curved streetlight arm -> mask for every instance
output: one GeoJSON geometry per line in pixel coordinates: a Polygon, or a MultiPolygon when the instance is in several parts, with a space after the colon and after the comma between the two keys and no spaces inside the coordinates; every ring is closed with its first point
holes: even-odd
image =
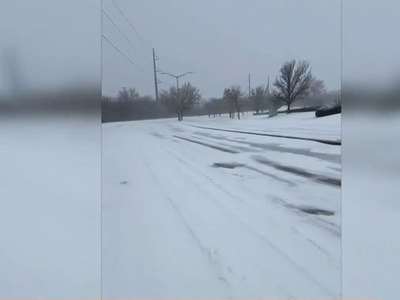
{"type": "Polygon", "coordinates": [[[178,77],[174,75],[166,72],[162,72],[161,74],[166,75],[168,75],[172,77],[176,78],[178,77]]]}
{"type": "Polygon", "coordinates": [[[177,79],[178,78],[182,77],[188,74],[192,74],[194,73],[190,71],[185,73],[184,73],[180,75],[175,75],[170,73],[164,72],[163,72],[160,74],[167,75],[168,75],[177,79]]]}
{"type": "Polygon", "coordinates": [[[167,75],[168,75],[175,78],[177,82],[177,91],[178,103],[179,115],[178,117],[180,122],[181,120],[181,102],[179,90],[179,78],[180,78],[188,74],[192,74],[194,73],[190,71],[188,72],[187,72],[177,76],[170,73],[164,72],[163,72],[160,74],[167,75]]]}
{"type": "Polygon", "coordinates": [[[192,74],[194,73],[190,71],[185,73],[184,73],[178,76],[178,78],[182,77],[188,74],[192,74]]]}

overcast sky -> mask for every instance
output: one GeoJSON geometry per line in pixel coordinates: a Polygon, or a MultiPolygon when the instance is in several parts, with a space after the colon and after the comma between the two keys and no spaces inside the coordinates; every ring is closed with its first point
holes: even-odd
{"type": "Polygon", "coordinates": [[[101,60],[101,22],[100,17],[101,9],[100,0],[33,0],[5,0],[1,2],[0,17],[0,92],[8,93],[11,85],[17,85],[19,89],[44,89],[69,85],[93,83],[100,84],[101,60]]]}
{"type": "MultiPolygon", "coordinates": [[[[248,85],[248,74],[251,74],[252,86],[266,84],[269,76],[271,81],[275,78],[282,63],[287,60],[296,59],[308,60],[315,76],[324,80],[328,89],[340,89],[340,0],[309,0],[305,1],[291,0],[250,0],[246,1],[214,0],[191,1],[183,0],[158,1],[140,0],[115,0],[130,21],[145,43],[138,36],[120,14],[112,0],[103,0],[103,9],[124,33],[139,51],[134,49],[103,14],[102,33],[146,73],[126,61],[113,47],[103,40],[102,54],[103,60],[103,93],[113,95],[123,86],[134,87],[142,94],[154,95],[154,83],[150,48],[154,47],[159,58],[157,64],[162,71],[179,74],[188,71],[195,72],[181,81],[189,81],[198,87],[205,98],[222,96],[224,87],[232,85],[241,85],[244,91],[248,85]]],[[[160,88],[166,88],[175,82],[173,78],[158,74],[161,83],[160,88]]]]}
{"type": "MultiPolygon", "coordinates": [[[[103,71],[103,92],[114,96],[121,87],[136,87],[140,93],[154,95],[154,86],[150,48],[154,47],[159,58],[157,67],[167,72],[177,73],[192,71],[196,73],[185,78],[198,86],[205,97],[220,97],[225,86],[240,85],[246,90],[248,74],[252,74],[252,86],[266,84],[269,74],[272,82],[283,62],[290,59],[309,59],[314,74],[325,81],[328,89],[340,89],[341,77],[340,0],[206,0],[198,1],[176,0],[115,0],[125,13],[146,43],[142,42],[125,21],[111,0],[103,0],[103,8],[139,51],[134,49],[104,16],[101,22],[101,0],[71,0],[65,1],[43,0],[7,0],[2,2],[0,13],[0,93],[7,92],[16,81],[19,88],[40,88],[99,81],[100,71],[103,71]],[[147,74],[130,64],[113,48],[103,40],[103,65],[101,65],[101,25],[104,34],[147,74]],[[14,74],[10,70],[14,63],[20,70],[14,74]]],[[[344,0],[343,5],[343,81],[383,82],[399,74],[400,66],[400,36],[392,34],[393,30],[400,27],[400,0],[344,0]]],[[[159,74],[161,89],[175,83],[172,78],[159,74]]]]}
{"type": "Polygon", "coordinates": [[[343,72],[343,81],[355,84],[366,84],[370,87],[374,85],[381,86],[386,84],[400,81],[400,34],[394,34],[400,27],[400,0],[343,0],[343,54],[342,58],[343,72]]]}

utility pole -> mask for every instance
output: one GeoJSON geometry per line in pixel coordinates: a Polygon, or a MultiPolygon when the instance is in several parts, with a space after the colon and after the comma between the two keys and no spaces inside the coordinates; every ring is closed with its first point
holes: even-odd
{"type": "Polygon", "coordinates": [[[249,95],[249,99],[251,96],[251,76],[249,72],[248,79],[248,83],[249,95]]]}
{"type": "Polygon", "coordinates": [[[181,102],[180,98],[179,83],[179,77],[176,77],[177,85],[177,90],[178,104],[179,116],[179,120],[180,122],[182,118],[181,115],[181,102]]]}
{"type": "Polygon", "coordinates": [[[158,85],[157,74],[156,61],[156,57],[154,48],[152,49],[153,53],[153,62],[154,72],[155,88],[155,92],[156,100],[158,103],[159,98],[158,91],[158,85]]]}
{"type": "Polygon", "coordinates": [[[178,120],[180,121],[182,120],[181,109],[181,103],[179,89],[179,78],[180,78],[188,74],[192,74],[194,72],[187,72],[180,75],[174,75],[169,73],[163,72],[160,74],[168,75],[176,79],[177,84],[177,88],[178,104],[178,111],[179,109],[178,116],[178,120]]]}

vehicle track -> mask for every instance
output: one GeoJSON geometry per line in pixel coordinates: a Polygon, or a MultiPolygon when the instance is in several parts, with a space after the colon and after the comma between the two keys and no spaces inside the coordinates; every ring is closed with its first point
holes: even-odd
{"type": "Polygon", "coordinates": [[[201,126],[197,125],[183,123],[183,125],[202,129],[218,131],[226,132],[230,132],[244,134],[263,136],[278,138],[284,138],[289,139],[300,140],[316,142],[335,146],[341,146],[341,141],[337,140],[330,140],[320,139],[301,137],[290,136],[282,135],[278,135],[263,133],[256,132],[242,131],[229,129],[225,129],[210,127],[201,126]]]}
{"type": "MultiPolygon", "coordinates": [[[[254,237],[258,239],[263,243],[268,246],[272,249],[279,255],[288,263],[292,265],[295,269],[313,283],[320,288],[320,290],[327,294],[333,295],[334,293],[328,289],[312,275],[301,266],[295,261],[286,253],[264,235],[255,230],[247,224],[247,222],[241,218],[238,214],[233,211],[220,201],[214,197],[211,197],[212,201],[224,212],[231,216],[234,219],[239,222],[248,233],[254,237]]],[[[236,199],[242,202],[243,200],[230,192],[222,186],[212,180],[208,176],[197,169],[189,163],[171,151],[167,150],[169,154],[186,166],[193,172],[195,172],[201,176],[202,178],[206,178],[209,182],[217,187],[221,190],[226,193],[231,197],[236,199]]],[[[187,174],[187,169],[185,168],[180,170],[187,174]]],[[[200,187],[203,185],[199,185],[200,187]]]]}

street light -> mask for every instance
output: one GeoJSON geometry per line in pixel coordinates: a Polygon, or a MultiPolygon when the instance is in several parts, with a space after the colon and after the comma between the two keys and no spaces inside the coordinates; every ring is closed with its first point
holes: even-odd
{"type": "Polygon", "coordinates": [[[184,76],[189,74],[193,74],[193,72],[189,72],[191,71],[184,73],[180,75],[175,75],[170,73],[164,72],[163,72],[160,74],[167,75],[168,75],[176,79],[177,83],[177,93],[178,99],[179,117],[179,121],[181,121],[181,104],[179,92],[179,78],[183,77],[184,76]]]}

